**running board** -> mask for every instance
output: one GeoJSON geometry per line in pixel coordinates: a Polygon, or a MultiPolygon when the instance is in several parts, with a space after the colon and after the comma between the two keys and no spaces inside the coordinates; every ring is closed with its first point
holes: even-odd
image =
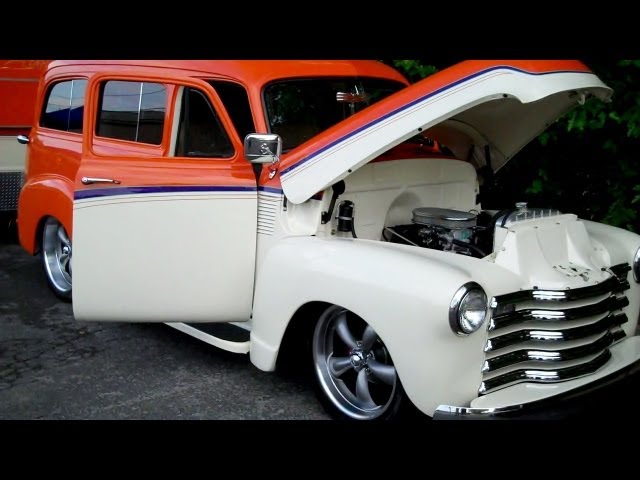
{"type": "Polygon", "coordinates": [[[249,330],[229,323],[209,323],[197,324],[175,323],[167,323],[165,324],[207,343],[214,346],[233,353],[245,354],[250,352],[249,330]]]}

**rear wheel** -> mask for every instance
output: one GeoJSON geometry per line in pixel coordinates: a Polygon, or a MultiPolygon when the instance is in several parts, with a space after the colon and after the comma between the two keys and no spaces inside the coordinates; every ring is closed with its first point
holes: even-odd
{"type": "Polygon", "coordinates": [[[317,395],[325,408],[334,418],[352,420],[380,420],[394,418],[409,404],[388,350],[373,328],[358,316],[339,306],[331,306],[322,314],[317,323],[312,338],[312,352],[317,395]]]}
{"type": "Polygon", "coordinates": [[[72,293],[72,244],[64,227],[55,217],[48,217],[44,224],[42,234],[42,260],[45,273],[49,286],[58,297],[66,301],[70,301],[72,293]]]}

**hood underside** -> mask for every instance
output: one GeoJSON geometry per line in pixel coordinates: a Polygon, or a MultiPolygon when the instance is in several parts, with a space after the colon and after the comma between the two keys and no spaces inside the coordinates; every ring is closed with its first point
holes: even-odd
{"type": "Polygon", "coordinates": [[[408,87],[351,117],[292,151],[283,162],[280,178],[285,195],[294,203],[303,202],[391,148],[421,132],[446,145],[457,158],[469,161],[477,167],[485,166],[485,148],[489,146],[492,170],[498,170],[522,148],[566,112],[590,95],[607,101],[613,92],[581,63],[576,61],[562,61],[492,62],[470,61],[451,67],[408,87]]]}

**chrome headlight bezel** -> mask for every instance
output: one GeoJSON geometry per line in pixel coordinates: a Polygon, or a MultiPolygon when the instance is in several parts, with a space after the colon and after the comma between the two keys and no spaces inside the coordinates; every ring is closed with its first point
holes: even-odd
{"type": "Polygon", "coordinates": [[[456,335],[463,336],[469,335],[479,330],[486,321],[488,312],[488,302],[486,293],[482,287],[476,282],[468,282],[459,288],[454,295],[451,301],[449,309],[449,321],[451,329],[456,335]],[[475,295],[479,293],[483,296],[484,311],[484,315],[481,321],[472,329],[465,328],[461,319],[461,307],[469,295],[475,295]]]}
{"type": "Polygon", "coordinates": [[[640,247],[639,247],[635,254],[632,267],[634,279],[637,283],[640,283],[640,247]]]}

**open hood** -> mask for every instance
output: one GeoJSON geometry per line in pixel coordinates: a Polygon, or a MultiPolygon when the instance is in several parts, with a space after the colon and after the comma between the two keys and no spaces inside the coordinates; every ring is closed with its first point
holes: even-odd
{"type": "Polygon", "coordinates": [[[417,134],[424,133],[444,144],[460,159],[467,160],[479,167],[485,165],[485,148],[489,147],[492,170],[498,170],[522,148],[557,119],[588,96],[593,95],[606,102],[613,92],[582,63],[577,61],[542,61],[467,61],[442,71],[406,88],[332,127],[294,150],[282,161],[280,179],[285,194],[290,201],[297,203],[303,202],[396,145],[417,134]]]}

